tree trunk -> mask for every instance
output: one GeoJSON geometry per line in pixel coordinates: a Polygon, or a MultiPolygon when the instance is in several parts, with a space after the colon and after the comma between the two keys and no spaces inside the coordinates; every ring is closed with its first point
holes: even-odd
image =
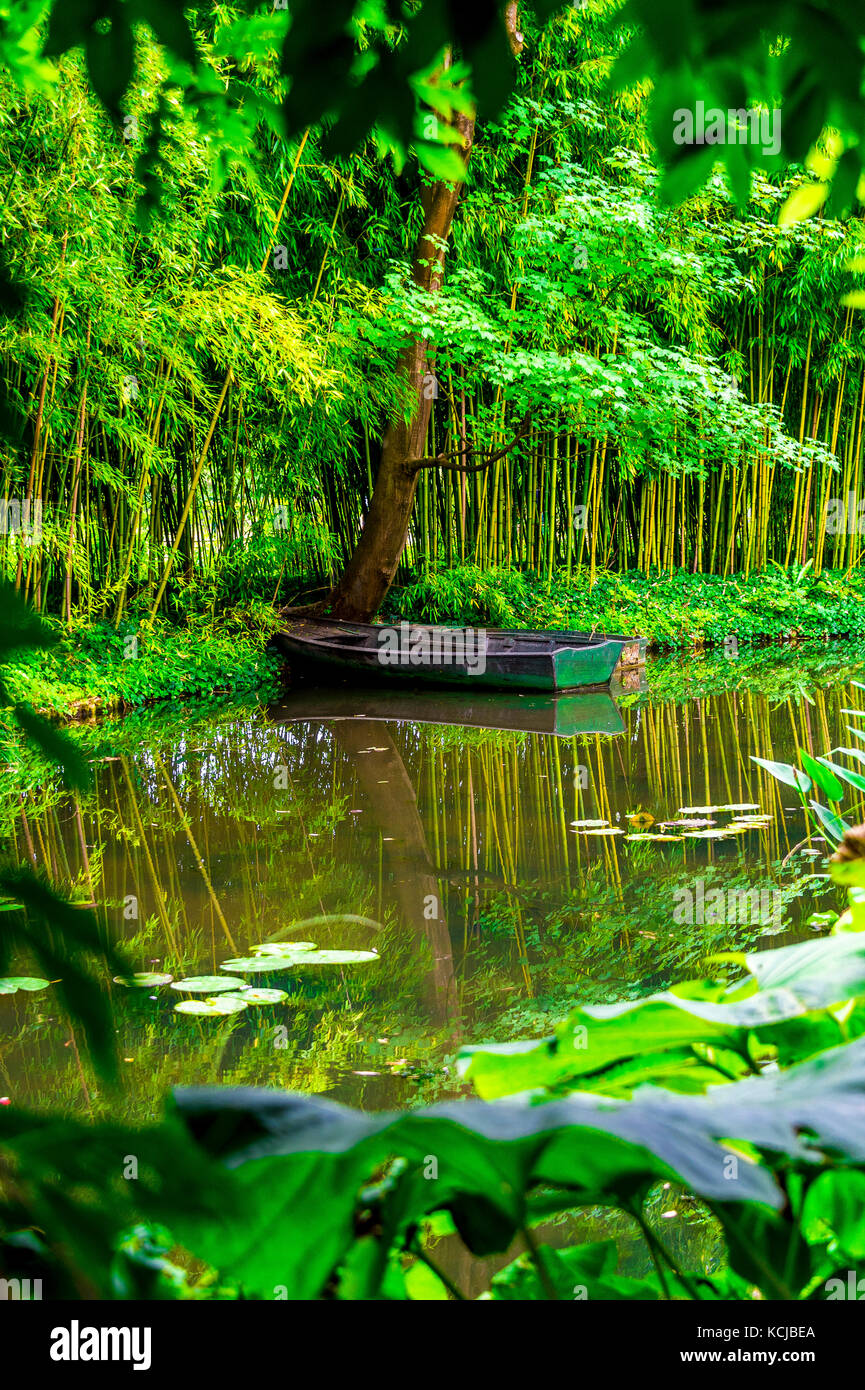
{"type": "MultiPolygon", "coordinates": [[[[412,406],[408,422],[400,417],[386,428],[376,482],[360,539],[328,606],[330,613],[340,620],[369,622],[387,595],[406,542],[418,475],[407,463],[425,454],[433,393],[425,387],[425,378],[431,369],[428,340],[414,338],[405,344],[397,363],[396,374],[407,382],[412,406]]],[[[423,190],[424,223],[414,255],[412,278],[417,286],[432,293],[440,290],[444,268],[444,244],[449,238],[461,185],[438,181],[423,190]]],[[[453,123],[463,139],[462,156],[467,166],[474,133],[474,120],[457,114],[453,123]]]]}
{"type": "MultiPolygon", "coordinates": [[[[419,472],[408,463],[425,455],[433,392],[425,389],[425,376],[433,367],[427,340],[414,339],[405,344],[397,362],[397,375],[407,382],[412,407],[409,421],[400,418],[390,424],[383,439],[380,464],[370,504],[358,544],[326,608],[334,618],[367,623],[375,615],[391,586],[407,537],[419,472]]],[[[438,181],[423,190],[424,223],[415,252],[411,275],[416,285],[430,292],[439,292],[444,272],[444,255],[458,201],[461,185],[438,181]]],[[[518,5],[511,0],[502,9],[504,28],[514,58],[522,51],[524,40],[519,28],[518,5]]],[[[462,139],[461,154],[467,168],[474,138],[475,119],[456,113],[452,125],[462,139]]],[[[453,61],[448,53],[446,65],[453,61]]]]}

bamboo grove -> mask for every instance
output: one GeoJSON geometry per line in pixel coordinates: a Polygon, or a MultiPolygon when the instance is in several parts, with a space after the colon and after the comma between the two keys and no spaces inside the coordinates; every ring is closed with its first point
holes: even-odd
{"type": "MultiPolygon", "coordinates": [[[[205,595],[208,603],[287,599],[335,579],[359,535],[388,415],[406,406],[393,366],[406,331],[429,334],[430,454],[500,447],[528,411],[533,427],[517,448],[479,472],[424,471],[400,577],[463,564],[519,568],[547,578],[616,570],[748,573],[772,564],[849,570],[863,563],[865,339],[857,311],[842,304],[861,225],[822,218],[780,229],[776,219],[792,180],[755,179],[749,204],[738,210],[719,175],[679,209],[660,203],[641,89],[611,97],[602,81],[621,40],[612,4],[595,0],[528,34],[513,100],[499,124],[481,124],[456,219],[442,292],[431,303],[409,285],[406,264],[417,229],[421,175],[409,164],[399,170],[373,143],[352,157],[325,159],[316,128],[291,145],[262,123],[258,161],[217,178],[213,152],[179,105],[163,102],[165,200],[154,220],[142,221],[135,160],[160,76],[158,50],[146,50],[136,81],[141,105],[120,132],[99,111],[75,58],[65,57],[54,94],[24,96],[7,78],[0,81],[0,195],[4,251],[26,295],[23,310],[0,325],[0,374],[15,427],[3,444],[3,568],[30,601],[67,621],[179,610],[205,595]]],[[[242,22],[230,7],[218,7],[198,36],[220,78],[235,80],[221,54],[220,27],[242,22]]],[[[267,52],[251,54],[243,91],[271,90],[278,81],[267,52]]]]}

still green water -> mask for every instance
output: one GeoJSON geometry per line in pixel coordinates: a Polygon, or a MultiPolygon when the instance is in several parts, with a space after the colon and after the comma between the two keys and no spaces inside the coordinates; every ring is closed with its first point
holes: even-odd
{"type": "MultiPolygon", "coordinates": [[[[846,741],[844,708],[861,707],[864,692],[850,682],[865,670],[865,655],[828,648],[810,656],[775,649],[750,662],[665,660],[649,668],[647,689],[553,704],[530,697],[440,697],[300,689],[273,707],[172,708],[105,722],[80,733],[97,765],[94,789],[78,798],[47,782],[21,792],[6,827],[20,858],[40,867],[81,903],[96,902],[127,948],[133,970],[219,976],[221,964],[269,938],[292,940],[298,921],[348,914],[368,921],[333,920],[299,930],[322,949],[374,949],[378,959],[358,964],[309,966],[249,980],[288,992],[286,1000],[227,1018],[198,1018],[174,1012],[182,996],[169,987],[129,991],[109,981],[126,1084],[121,1105],[129,1119],[147,1120],[175,1084],[250,1084],[301,1089],[367,1108],[398,1107],[461,1093],[453,1061],[463,1043],[540,1035],[575,1002],[633,998],[708,969],[707,956],[746,943],[790,940],[814,930],[807,917],[835,904],[821,879],[796,896],[803,878],[819,869],[826,845],[810,840],[796,796],[757,768],[750,755],[794,762],[798,747],[820,754],[846,741]],[[759,814],[765,822],[736,827],[734,821],[759,814]],[[659,827],[686,820],[692,834],[659,827]]],[[[99,1113],[103,1102],[83,1048],[51,992],[0,997],[0,1091],[13,1104],[99,1113]]]]}
{"type": "MultiPolygon", "coordinates": [[[[751,756],[787,761],[849,743],[850,710],[865,709],[865,652],[828,647],[805,654],[773,647],[748,660],[672,659],[651,664],[644,689],[552,701],[537,697],[400,694],[300,687],[275,705],[172,706],[106,721],[78,730],[97,772],[91,792],[75,797],[18,758],[2,771],[5,843],[82,904],[95,904],[125,946],[131,969],[184,977],[223,974],[223,963],[270,939],[311,941],[324,950],[373,950],[370,962],[313,965],[246,977],[252,984],[285,991],[285,999],[224,1018],[177,1013],[183,994],[169,987],[129,989],[108,980],[124,1082],[120,1096],[104,1094],[54,990],[0,996],[0,1101],[11,1106],[64,1109],[147,1124],[176,1084],[254,1085],[307,1091],[364,1108],[401,1108],[462,1093],[455,1062],[462,1044],[540,1036],[575,1003],[637,998],[685,977],[728,969],[709,960],[713,953],[758,942],[762,949],[826,929],[808,918],[841,905],[820,874],[828,846],[809,830],[795,794],[758,768],[751,756]]],[[[696,1201],[666,1185],[650,1199],[648,1216],[673,1254],[712,1271],[724,1257],[716,1230],[696,1201]]],[[[549,1245],[616,1237],[622,1274],[648,1273],[648,1249],[633,1223],[600,1210],[566,1215],[538,1234],[549,1245]]],[[[520,1249],[480,1261],[451,1236],[436,1245],[436,1262],[470,1298],[520,1249]]],[[[855,823],[865,818],[851,795],[842,811],[855,823]]]]}

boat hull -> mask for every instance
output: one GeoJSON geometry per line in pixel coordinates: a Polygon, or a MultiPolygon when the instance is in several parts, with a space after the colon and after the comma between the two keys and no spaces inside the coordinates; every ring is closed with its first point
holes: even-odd
{"type": "Polygon", "coordinates": [[[290,622],[274,638],[275,644],[296,668],[332,677],[341,675],[386,684],[416,684],[472,690],[520,690],[553,693],[581,689],[606,689],[614,675],[639,661],[641,639],[569,633],[553,633],[512,630],[467,630],[452,628],[402,624],[399,629],[302,619],[290,622]]]}

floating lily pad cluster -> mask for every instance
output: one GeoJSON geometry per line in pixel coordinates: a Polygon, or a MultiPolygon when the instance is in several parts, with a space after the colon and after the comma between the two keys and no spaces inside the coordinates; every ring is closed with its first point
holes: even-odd
{"type": "Polygon", "coordinates": [[[264,973],[273,974],[303,967],[354,964],[377,960],[379,955],[375,951],[355,950],[319,950],[313,941],[267,942],[252,948],[250,956],[233,958],[221,963],[222,975],[192,977],[171,983],[172,988],[181,992],[204,995],[203,999],[184,1000],[174,1006],[177,1013],[198,1016],[225,1016],[240,1012],[250,1006],[283,1003],[288,997],[286,991],[274,988],[261,988],[249,985],[243,976],[264,973]]]}
{"type": "Polygon", "coordinates": [[[681,843],[690,839],[726,839],[755,830],[766,829],[773,818],[762,813],[756,804],[730,804],[679,808],[676,820],[656,823],[652,814],[642,811],[628,813],[626,819],[630,833],[606,820],[596,819],[571,821],[572,830],[582,835],[599,836],[625,835],[626,841],[672,843],[681,843]],[[729,817],[724,824],[719,824],[717,818],[719,813],[729,817]]]}

